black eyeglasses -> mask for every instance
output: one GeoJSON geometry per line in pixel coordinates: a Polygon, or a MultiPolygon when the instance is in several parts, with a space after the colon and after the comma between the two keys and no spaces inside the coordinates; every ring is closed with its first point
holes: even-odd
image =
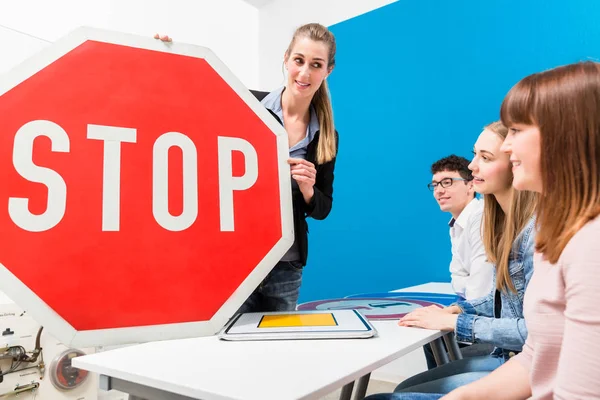
{"type": "Polygon", "coordinates": [[[433,181],[427,185],[428,189],[433,192],[439,184],[442,188],[447,188],[451,186],[454,182],[455,181],[468,181],[468,180],[461,178],[445,178],[438,182],[433,181]]]}

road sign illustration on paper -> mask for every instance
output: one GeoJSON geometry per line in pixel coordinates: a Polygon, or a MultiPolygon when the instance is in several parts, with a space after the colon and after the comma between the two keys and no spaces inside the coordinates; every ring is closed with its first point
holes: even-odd
{"type": "Polygon", "coordinates": [[[407,298],[347,298],[322,300],[305,303],[298,306],[298,310],[333,310],[354,309],[359,311],[366,317],[371,320],[376,320],[399,319],[408,313],[418,308],[434,305],[440,306],[442,305],[428,301],[414,300],[407,298]]]}
{"type": "Polygon", "coordinates": [[[63,343],[76,346],[103,345],[214,334],[221,328],[293,243],[293,229],[287,135],[285,131],[209,49],[178,43],[163,43],[155,39],[81,27],[0,78],[0,288],[63,343]]]}
{"type": "Polygon", "coordinates": [[[344,297],[347,298],[401,298],[405,299],[416,300],[438,304],[444,306],[449,306],[461,300],[459,296],[455,294],[448,294],[428,292],[387,292],[365,293],[355,294],[344,297]]]}

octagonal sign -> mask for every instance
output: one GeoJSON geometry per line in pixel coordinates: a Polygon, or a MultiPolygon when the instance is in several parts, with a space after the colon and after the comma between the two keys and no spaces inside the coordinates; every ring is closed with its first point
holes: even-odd
{"type": "Polygon", "coordinates": [[[279,124],[209,49],[89,28],[80,28],[0,78],[0,288],[66,345],[81,346],[116,344],[214,334],[224,325],[293,243],[293,229],[287,134],[279,124]]]}

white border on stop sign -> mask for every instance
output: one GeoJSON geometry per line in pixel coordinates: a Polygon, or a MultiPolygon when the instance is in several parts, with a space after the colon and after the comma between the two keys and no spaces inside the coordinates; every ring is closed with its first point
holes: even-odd
{"type": "MultiPolygon", "coordinates": [[[[4,291],[13,301],[24,309],[39,323],[64,344],[76,347],[103,346],[212,335],[218,332],[277,263],[293,243],[294,235],[291,188],[291,179],[287,160],[289,156],[289,144],[286,131],[210,49],[194,45],[173,42],[165,43],[150,37],[145,37],[88,27],[82,27],[73,31],[0,77],[0,97],[7,92],[88,40],[92,40],[137,48],[195,57],[205,59],[211,66],[250,108],[254,111],[277,138],[282,237],[246,279],[209,321],[190,322],[84,331],[77,331],[36,295],[0,262],[0,290],[4,291]]],[[[97,310],[98,316],[111,310],[97,310]]]]}

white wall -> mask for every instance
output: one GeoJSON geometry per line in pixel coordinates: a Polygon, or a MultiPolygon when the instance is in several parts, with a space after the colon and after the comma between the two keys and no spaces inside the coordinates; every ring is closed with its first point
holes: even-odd
{"type": "Polygon", "coordinates": [[[152,35],[157,32],[167,33],[176,40],[210,47],[247,87],[270,90],[284,83],[282,60],[283,54],[296,27],[309,22],[318,22],[328,26],[392,3],[396,0],[271,0],[258,9],[243,0],[148,0],[28,0],[11,1],[5,0],[0,2],[0,36],[0,74],[78,26],[85,25],[143,35],[152,35]],[[36,39],[2,27],[8,27],[42,39],[36,39]]]}
{"type": "Polygon", "coordinates": [[[271,90],[283,84],[285,79],[282,70],[283,55],[296,28],[304,23],[316,22],[329,26],[368,12],[396,1],[397,0],[304,0],[300,1],[284,0],[273,0],[259,9],[259,47],[260,55],[258,63],[259,73],[259,88],[263,90],[271,90]]]}
{"type": "Polygon", "coordinates": [[[242,0],[53,0],[26,0],[10,1],[0,1],[0,24],[43,39],[35,39],[0,26],[0,74],[47,45],[78,26],[84,25],[142,35],[152,36],[155,32],[167,33],[176,40],[210,47],[244,84],[249,87],[256,87],[258,83],[258,9],[242,0]]]}

